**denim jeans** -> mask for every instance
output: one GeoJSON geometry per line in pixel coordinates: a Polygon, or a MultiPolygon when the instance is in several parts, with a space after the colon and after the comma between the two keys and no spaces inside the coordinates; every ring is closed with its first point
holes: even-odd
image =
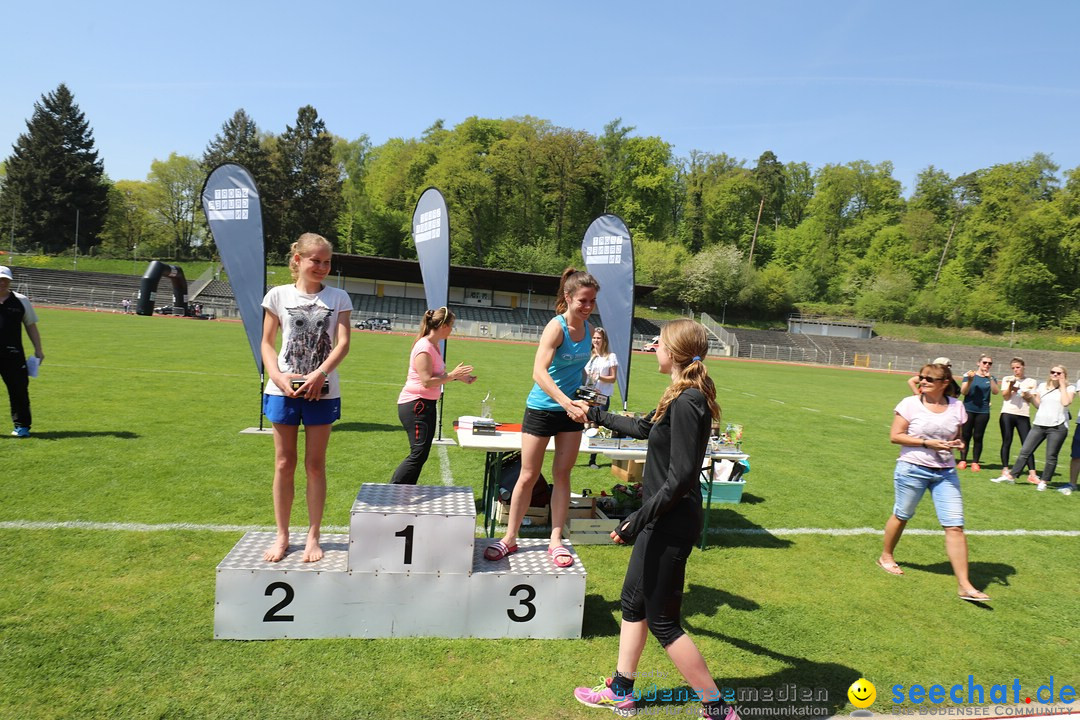
{"type": "Polygon", "coordinates": [[[898,518],[905,521],[914,516],[915,510],[924,493],[929,489],[939,521],[943,527],[960,527],[964,526],[963,508],[959,480],[955,468],[934,468],[898,460],[894,475],[895,501],[893,513],[898,518]]]}
{"type": "Polygon", "coordinates": [[[1045,439],[1047,443],[1046,456],[1040,479],[1045,482],[1050,481],[1056,469],[1058,455],[1067,437],[1068,431],[1068,422],[1053,427],[1049,427],[1033,424],[1023,445],[1016,462],[1011,471],[1012,475],[1016,477],[1041,443],[1045,439]]]}

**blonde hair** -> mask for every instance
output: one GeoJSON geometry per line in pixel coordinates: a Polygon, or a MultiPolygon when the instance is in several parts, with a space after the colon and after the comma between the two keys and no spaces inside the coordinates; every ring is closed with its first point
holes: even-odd
{"type": "Polygon", "coordinates": [[[445,306],[435,310],[427,310],[424,314],[421,321],[419,333],[416,340],[418,340],[448,324],[452,325],[455,320],[455,314],[445,306]]]}
{"type": "Polygon", "coordinates": [[[304,257],[308,256],[320,249],[326,249],[333,253],[333,245],[324,237],[315,233],[304,233],[290,246],[289,261],[289,266],[290,272],[295,281],[299,276],[299,264],[296,258],[298,255],[304,257]]]}
{"type": "Polygon", "coordinates": [[[565,313],[568,308],[567,296],[573,296],[580,288],[589,287],[599,292],[600,286],[597,280],[589,273],[585,271],[578,271],[572,267],[567,267],[562,274],[557,295],[555,310],[559,314],[565,313]]]}
{"type": "Polygon", "coordinates": [[[599,326],[594,329],[593,334],[600,333],[601,337],[601,345],[599,351],[595,350],[592,351],[592,355],[596,356],[605,357],[610,354],[610,350],[608,340],[608,336],[606,330],[602,327],[599,326]]]}
{"type": "Polygon", "coordinates": [[[659,422],[672,402],[686,389],[697,388],[706,398],[712,418],[719,421],[721,409],[716,400],[716,388],[703,361],[708,351],[708,337],[706,329],[699,323],[686,319],[678,319],[665,324],[661,330],[660,337],[673,365],[673,379],[661,399],[653,416],[653,423],[659,422]]]}

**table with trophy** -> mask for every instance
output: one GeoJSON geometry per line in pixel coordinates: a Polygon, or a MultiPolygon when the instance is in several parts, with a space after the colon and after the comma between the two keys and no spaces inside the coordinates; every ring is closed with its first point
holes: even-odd
{"type": "MultiPolygon", "coordinates": [[[[504,462],[509,456],[521,450],[521,426],[496,423],[491,417],[460,418],[456,429],[459,446],[464,449],[485,451],[483,494],[481,502],[486,536],[493,537],[496,529],[496,514],[493,509],[498,498],[499,484],[504,462]]],[[[704,548],[709,525],[714,485],[729,482],[718,478],[717,467],[728,468],[750,458],[740,447],[742,430],[741,426],[729,424],[723,431],[715,427],[702,469],[702,490],[705,507],[701,547],[704,548]]],[[[608,429],[588,425],[582,435],[579,452],[602,454],[610,459],[644,463],[647,452],[647,440],[613,437],[608,429]]],[[[602,404],[602,398],[589,383],[580,387],[575,394],[577,398],[596,405],[602,404]]],[[[554,438],[550,438],[544,452],[554,452],[554,438]]]]}

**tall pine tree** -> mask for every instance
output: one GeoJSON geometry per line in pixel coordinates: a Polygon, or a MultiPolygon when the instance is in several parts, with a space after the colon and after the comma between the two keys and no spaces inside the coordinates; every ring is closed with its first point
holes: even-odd
{"type": "Polygon", "coordinates": [[[269,171],[268,153],[261,143],[258,129],[254,120],[241,108],[236,111],[233,116],[222,125],[222,129],[206,147],[202,159],[203,170],[208,174],[219,165],[226,162],[238,163],[249,169],[257,184],[267,182],[269,171]]]}
{"type": "Polygon", "coordinates": [[[97,243],[108,211],[108,187],[102,164],[94,147],[93,134],[67,85],[61,84],[34,106],[34,112],[27,124],[27,132],[19,136],[7,161],[7,180],[0,195],[0,221],[7,236],[14,221],[14,235],[20,249],[40,248],[45,252],[56,252],[70,248],[77,241],[80,252],[84,252],[97,243]]]}
{"type": "Polygon", "coordinates": [[[309,105],[299,108],[295,126],[286,126],[285,132],[277,138],[271,149],[269,181],[263,191],[267,198],[264,218],[268,248],[284,256],[292,242],[303,232],[316,232],[333,241],[336,237],[336,224],[343,207],[341,171],[333,157],[334,141],[314,107],[309,105]]]}

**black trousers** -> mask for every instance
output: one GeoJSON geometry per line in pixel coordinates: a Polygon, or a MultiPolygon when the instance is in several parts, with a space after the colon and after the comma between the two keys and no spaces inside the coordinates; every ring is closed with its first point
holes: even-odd
{"type": "Polygon", "coordinates": [[[650,631],[665,648],[684,634],[681,624],[681,607],[685,578],[686,564],[695,542],[646,528],[636,539],[622,589],[621,600],[623,619],[631,623],[646,620],[650,631]]]}
{"type": "Polygon", "coordinates": [[[964,448],[961,452],[961,459],[967,461],[969,449],[973,462],[979,463],[981,456],[985,431],[990,419],[990,413],[968,413],[968,419],[962,428],[962,438],[965,444],[964,448]]]}
{"type": "MultiPolygon", "coordinates": [[[[1027,437],[1031,427],[1030,417],[1002,412],[999,417],[999,423],[1002,441],[1000,455],[1003,468],[1010,468],[1009,460],[1014,428],[1019,436],[1022,446],[1027,437]]],[[[1026,467],[1032,472],[1036,472],[1035,459],[1032,453],[1026,467]]]]}
{"type": "Polygon", "coordinates": [[[435,431],[437,421],[436,412],[437,400],[420,399],[413,402],[407,402],[398,405],[399,418],[409,437],[410,453],[399,465],[395,471],[391,480],[391,484],[417,484],[420,474],[429,454],[435,431]]]}
{"type": "Polygon", "coordinates": [[[31,427],[31,413],[28,389],[30,385],[25,356],[18,347],[2,347],[0,351],[0,375],[8,390],[12,421],[15,426],[31,427]]]}

